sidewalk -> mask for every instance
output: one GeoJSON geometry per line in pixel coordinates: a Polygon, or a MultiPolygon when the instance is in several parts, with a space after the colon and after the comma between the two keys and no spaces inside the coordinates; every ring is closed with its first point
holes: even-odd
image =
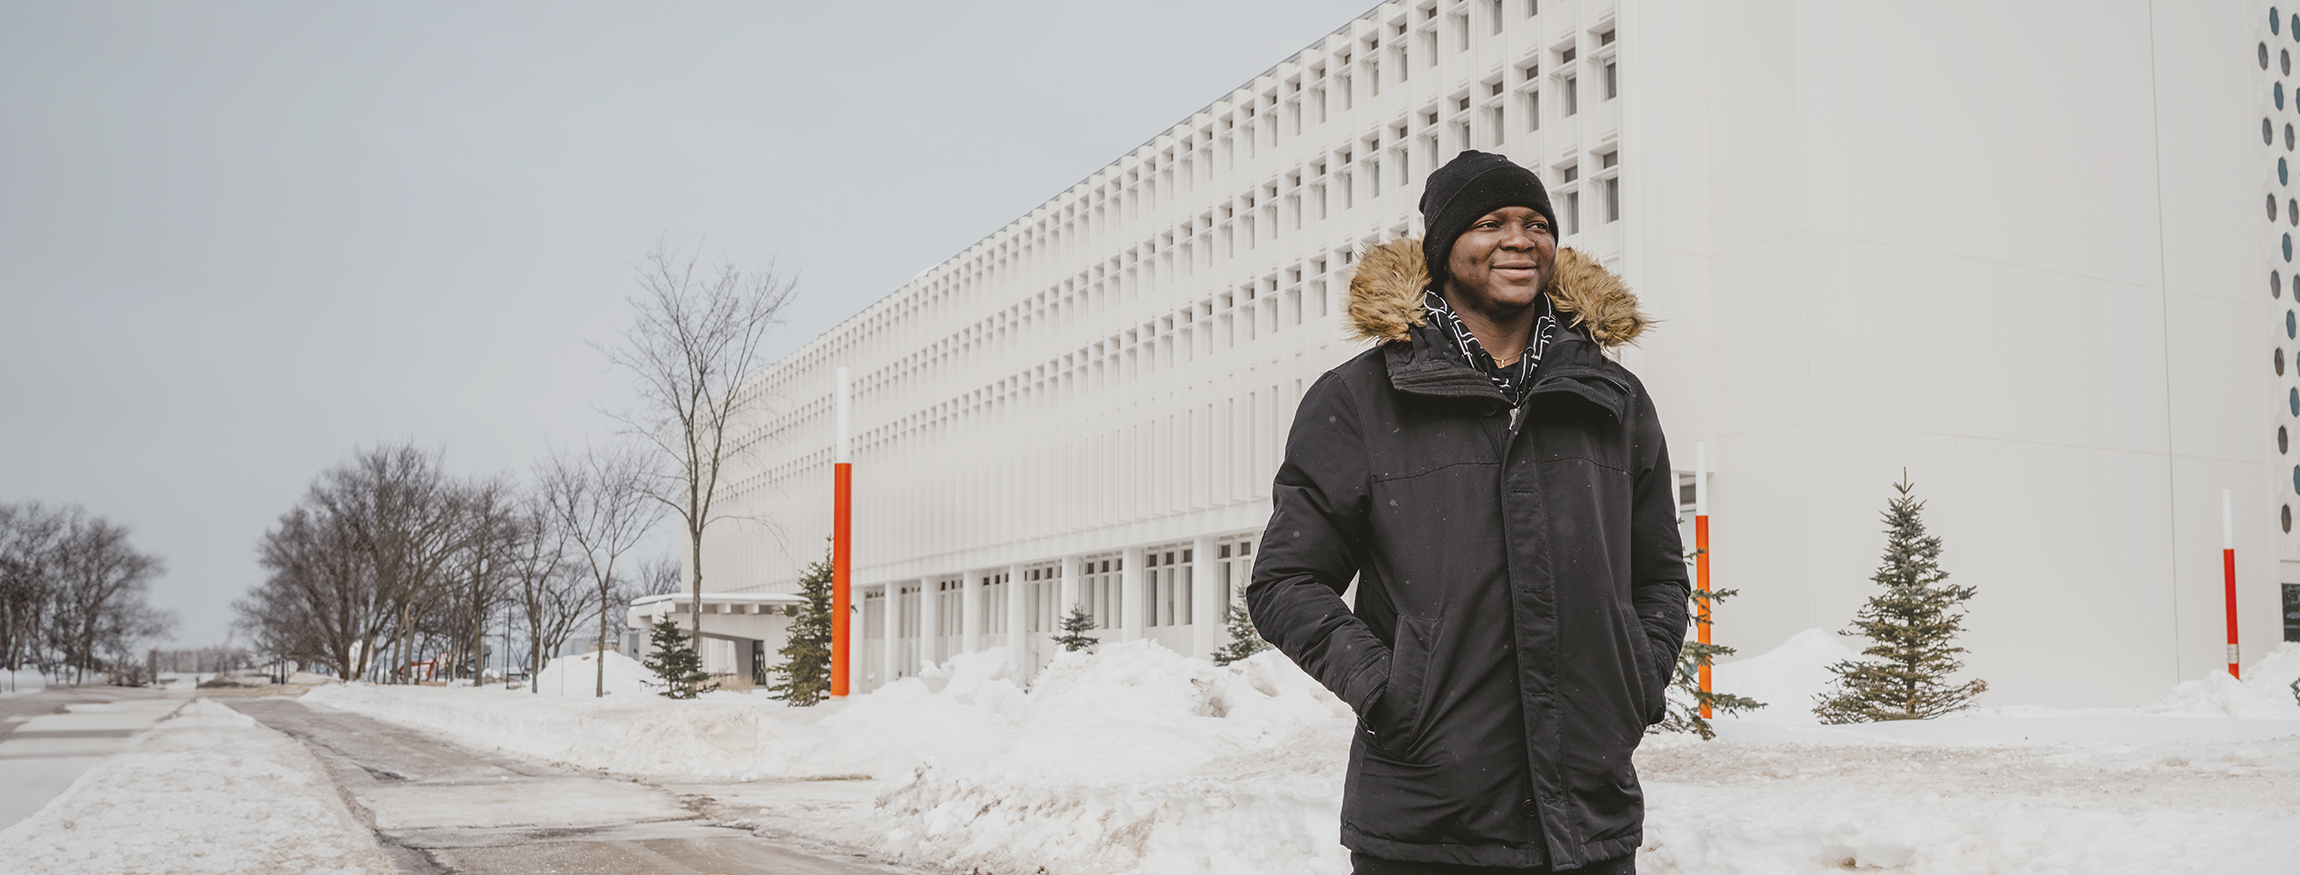
{"type": "Polygon", "coordinates": [[[35,813],[73,784],[82,774],[111,756],[128,750],[135,736],[183,706],[190,698],[189,692],[173,693],[132,688],[95,686],[87,687],[51,687],[45,691],[0,699],[0,789],[0,830],[35,813]]]}

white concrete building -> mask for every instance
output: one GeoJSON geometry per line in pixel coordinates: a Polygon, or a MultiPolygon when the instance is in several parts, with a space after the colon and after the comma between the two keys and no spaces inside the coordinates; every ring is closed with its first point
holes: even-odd
{"type": "Polygon", "coordinates": [[[1344,339],[1340,301],[1355,248],[1417,229],[1420,180],[1465,146],[1501,152],[1543,174],[1571,245],[1622,272],[1661,324],[1622,359],[1655,391],[1679,467],[1690,469],[1696,440],[1710,448],[1715,583],[1744,593],[1719,610],[1718,640],[1754,653],[1806,628],[1842,629],[1867,594],[1883,540],[1877,518],[1904,466],[1917,483],[1955,581],[1979,586],[1964,644],[1997,701],[2068,705],[2142,702],[2225,661],[2220,566],[2220,489],[2234,489],[2245,653],[2256,656],[2281,638],[2278,582],[2300,583],[2300,540],[2282,522],[2300,483],[2286,436],[2300,415],[2300,373],[2270,368],[2293,342],[2285,235],[2300,206],[2259,227],[2262,198],[2294,204],[2287,162],[2295,28],[2258,3],[1848,3],[1784,0],[1404,0],[1378,5],[820,336],[749,384],[775,404],[773,449],[750,461],[730,497],[778,526],[715,530],[704,559],[733,590],[786,591],[829,530],[833,369],[853,367],[856,387],[856,539],[862,690],[967,648],[1015,643],[1040,660],[1060,606],[1086,606],[1113,638],[1152,638],[1187,653],[1215,647],[1226,592],[1245,578],[1295,400],[1311,379],[1363,348],[1344,339]]]}

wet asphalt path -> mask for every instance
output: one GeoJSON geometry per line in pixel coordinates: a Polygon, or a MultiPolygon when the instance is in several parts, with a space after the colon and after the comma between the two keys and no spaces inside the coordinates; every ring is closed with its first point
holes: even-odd
{"type": "Polygon", "coordinates": [[[290,698],[244,698],[226,704],[306,744],[328,768],[355,817],[371,827],[404,872],[488,875],[674,873],[678,875],[885,875],[916,871],[872,863],[842,849],[749,828],[759,812],[716,797],[740,795],[735,786],[720,794],[689,787],[670,789],[639,782],[549,768],[462,748],[416,732],[354,714],[304,705],[290,698]]]}

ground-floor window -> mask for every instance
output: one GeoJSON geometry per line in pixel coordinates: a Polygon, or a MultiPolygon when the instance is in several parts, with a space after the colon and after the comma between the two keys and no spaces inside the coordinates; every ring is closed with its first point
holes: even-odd
{"type": "Polygon", "coordinates": [[[1047,632],[1059,629],[1059,566],[1043,566],[1025,570],[1024,593],[1027,624],[1026,632],[1047,632]]]}
{"type": "Polygon", "coordinates": [[[1144,554],[1144,626],[1186,625],[1192,622],[1190,592],[1193,551],[1186,548],[1147,549],[1144,554]]]}
{"type": "Polygon", "coordinates": [[[1252,537],[1236,541],[1219,544],[1217,551],[1219,597],[1227,612],[1228,606],[1243,607],[1239,601],[1246,586],[1250,581],[1254,543],[1252,537]]]}
{"type": "Polygon", "coordinates": [[[1121,590],[1122,558],[1097,558],[1081,562],[1080,605],[1095,622],[1095,629],[1117,629],[1123,622],[1121,611],[1122,594],[1121,590]]]}
{"type": "Polygon", "coordinates": [[[984,575],[980,599],[985,635],[1003,635],[1009,631],[1007,611],[1009,594],[1008,572],[984,575]]]}
{"type": "Polygon", "coordinates": [[[2283,640],[2290,642],[2300,642],[2300,584],[2282,584],[2283,628],[2283,640]]]}

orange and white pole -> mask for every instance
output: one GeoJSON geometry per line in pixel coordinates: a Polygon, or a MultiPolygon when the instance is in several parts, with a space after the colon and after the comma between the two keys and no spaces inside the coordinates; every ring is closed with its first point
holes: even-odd
{"type": "MultiPolygon", "coordinates": [[[[1707,500],[1705,442],[1696,442],[1696,464],[1694,485],[1695,507],[1697,642],[1705,646],[1711,644],[1711,625],[1709,531],[1707,500]]],[[[1700,691],[1705,694],[1713,693],[1711,666],[1705,660],[1698,668],[1698,683],[1700,691]]],[[[1703,720],[1713,717],[1711,706],[1704,701],[1700,709],[1703,720]]]]}
{"type": "Polygon", "coordinates": [[[842,366],[836,369],[836,443],[834,459],[834,512],[832,557],[833,573],[831,696],[837,698],[849,695],[851,615],[851,532],[852,520],[851,419],[852,397],[850,368],[842,366]]]}
{"type": "Polygon", "coordinates": [[[2230,490],[2224,489],[2222,493],[2224,594],[2227,628],[2227,668],[2230,675],[2240,679],[2240,655],[2238,633],[2236,590],[2236,569],[2233,545],[2232,499],[2230,490]]]}

